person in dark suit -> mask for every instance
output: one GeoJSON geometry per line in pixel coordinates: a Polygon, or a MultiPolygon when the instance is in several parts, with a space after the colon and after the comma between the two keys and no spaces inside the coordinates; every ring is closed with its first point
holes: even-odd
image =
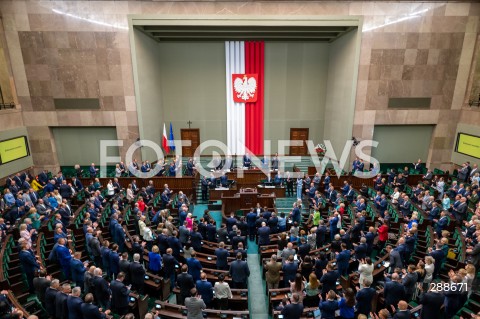
{"type": "Polygon", "coordinates": [[[129,275],[130,271],[130,262],[128,259],[128,254],[129,253],[126,252],[122,253],[121,258],[119,262],[119,271],[125,273],[124,284],[129,285],[130,283],[130,279],[129,275]]]}
{"type": "Polygon", "coordinates": [[[402,258],[398,250],[393,248],[390,244],[386,248],[386,252],[389,253],[390,273],[394,273],[393,272],[395,268],[403,268],[403,265],[402,258]]]}
{"type": "Polygon", "coordinates": [[[442,249],[442,243],[438,242],[435,247],[437,249],[433,250],[429,247],[430,254],[429,252],[429,256],[433,257],[435,261],[434,264],[433,279],[435,279],[439,273],[444,259],[446,257],[445,254],[442,249]]]}
{"type": "Polygon", "coordinates": [[[327,268],[323,270],[323,274],[321,278],[320,279],[321,284],[322,282],[322,287],[321,294],[323,298],[327,298],[326,297],[327,292],[331,290],[336,291],[337,289],[337,285],[336,283],[339,278],[339,273],[333,269],[333,265],[329,262],[326,267],[327,268]]]}
{"type": "Polygon", "coordinates": [[[260,229],[259,227],[257,232],[258,234],[258,246],[269,245],[270,243],[270,233],[271,233],[270,229],[266,224],[265,222],[262,222],[260,229]]]}
{"type": "Polygon", "coordinates": [[[163,263],[164,277],[170,279],[171,289],[172,291],[175,286],[175,267],[178,267],[179,263],[176,259],[172,254],[172,249],[168,248],[166,252],[167,253],[162,256],[163,263]]]}
{"type": "Polygon", "coordinates": [[[70,261],[70,267],[72,276],[72,280],[76,285],[78,287],[82,287],[84,284],[84,276],[88,263],[83,263],[81,260],[81,251],[76,251],[74,254],[74,259],[73,257],[70,261]]]}
{"type": "Polygon", "coordinates": [[[56,296],[55,303],[55,318],[58,319],[66,319],[70,317],[68,317],[67,298],[71,291],[71,286],[68,284],[63,284],[56,296]]]}
{"type": "Polygon", "coordinates": [[[130,278],[132,286],[132,289],[136,291],[140,294],[143,294],[144,288],[144,283],[145,269],[141,263],[140,262],[140,255],[135,253],[133,257],[133,261],[130,265],[130,278]]]}
{"type": "Polygon", "coordinates": [[[369,279],[365,278],[364,277],[363,284],[363,288],[361,289],[356,293],[357,309],[358,314],[362,314],[366,316],[370,315],[371,309],[372,301],[375,296],[376,292],[376,290],[375,289],[370,287],[372,283],[369,279]]]}
{"type": "Polygon", "coordinates": [[[255,213],[253,207],[249,213],[248,213],[246,217],[248,229],[249,238],[253,241],[255,239],[256,231],[256,224],[257,214],[255,213]]]}
{"type": "Polygon", "coordinates": [[[129,297],[130,291],[128,287],[124,285],[125,273],[119,272],[116,279],[112,281],[110,287],[112,294],[112,311],[119,315],[124,315],[128,312],[129,308],[129,297]]]}
{"type": "Polygon", "coordinates": [[[287,302],[287,305],[282,309],[281,313],[285,319],[300,319],[302,315],[304,307],[302,303],[300,303],[300,297],[297,293],[293,293],[289,302],[287,302]]]}
{"type": "Polygon", "coordinates": [[[439,318],[443,315],[444,311],[443,306],[444,308],[444,302],[445,296],[438,290],[430,290],[426,292],[423,292],[423,285],[420,285],[419,288],[421,292],[418,302],[422,307],[421,313],[420,315],[421,319],[439,318]]]}
{"type": "MultiPolygon", "coordinates": [[[[453,318],[463,305],[462,298],[462,294],[457,291],[448,290],[443,292],[443,294],[445,297],[444,301],[445,311],[445,318],[453,318]]],[[[451,277],[450,283],[458,285],[460,283],[462,283],[462,276],[456,274],[451,277]]]]}
{"type": "Polygon", "coordinates": [[[192,275],[194,282],[200,280],[201,274],[201,272],[203,268],[199,260],[196,259],[196,253],[194,250],[191,254],[191,257],[186,259],[186,262],[188,266],[189,274],[192,275]]]}
{"type": "Polygon", "coordinates": [[[251,166],[251,159],[250,154],[246,153],[243,157],[243,167],[250,168],[251,166]]]}
{"type": "Polygon", "coordinates": [[[104,312],[100,312],[99,307],[93,304],[94,299],[93,294],[90,293],[85,296],[85,301],[81,306],[81,310],[83,315],[83,319],[105,319],[106,315],[110,314],[110,310],[105,310],[104,312]]]}
{"type": "Polygon", "coordinates": [[[410,319],[411,317],[411,313],[409,309],[408,308],[408,304],[406,301],[402,300],[398,302],[398,310],[394,311],[393,319],[410,319]]]}
{"type": "Polygon", "coordinates": [[[204,175],[202,175],[201,180],[201,186],[202,196],[202,200],[206,201],[208,198],[208,194],[209,182],[204,175]]]}
{"type": "Polygon", "coordinates": [[[322,302],[322,297],[320,296],[319,295],[320,299],[319,308],[322,313],[322,319],[334,319],[335,317],[335,311],[340,308],[339,307],[339,303],[336,299],[336,293],[334,290],[330,290],[327,294],[326,296],[326,300],[322,302]]]}
{"type": "Polygon", "coordinates": [[[60,284],[58,279],[54,279],[53,281],[52,279],[50,286],[45,292],[45,309],[48,314],[51,318],[56,318],[55,313],[56,315],[56,306],[55,308],[56,302],[55,304],[57,294],[60,294],[59,290],[60,284]]]}
{"type": "Polygon", "coordinates": [[[397,305],[400,300],[405,300],[405,289],[401,282],[401,279],[397,273],[393,273],[391,276],[391,281],[385,283],[384,290],[385,307],[388,309],[397,305]]]}
{"type": "Polygon", "coordinates": [[[337,268],[340,276],[347,276],[348,274],[348,269],[350,258],[350,252],[347,248],[346,244],[342,242],[341,247],[342,251],[336,255],[337,268]]]}
{"type": "Polygon", "coordinates": [[[45,296],[46,290],[50,287],[51,281],[51,280],[50,276],[46,276],[46,271],[42,269],[38,273],[38,277],[34,278],[33,281],[33,285],[35,289],[35,293],[40,301],[44,307],[45,309],[45,296]]]}
{"type": "Polygon", "coordinates": [[[34,293],[35,291],[33,282],[35,271],[41,268],[37,261],[34,255],[30,249],[28,249],[27,243],[22,243],[22,249],[19,254],[19,258],[21,267],[26,276],[29,287],[29,292],[34,293]]]}
{"type": "Polygon", "coordinates": [[[102,277],[102,271],[99,267],[94,270],[94,277],[92,281],[93,283],[93,295],[94,295],[98,305],[103,309],[109,309],[110,305],[111,293],[108,282],[102,277]]]}
{"type": "Polygon", "coordinates": [[[219,248],[215,249],[214,253],[216,257],[216,265],[217,269],[222,270],[227,270],[228,268],[228,263],[227,259],[229,255],[229,251],[225,249],[225,245],[223,241],[219,243],[219,248]]]}
{"type": "Polygon", "coordinates": [[[81,294],[81,288],[79,287],[74,287],[72,290],[72,294],[67,297],[67,303],[68,319],[83,319],[83,315],[81,310],[81,306],[83,303],[82,299],[80,298],[81,294]]]}
{"type": "Polygon", "coordinates": [[[229,273],[232,279],[233,288],[240,289],[247,289],[247,283],[250,272],[247,262],[242,260],[242,254],[238,253],[236,256],[236,260],[232,262],[230,266],[229,273]]]}
{"type": "Polygon", "coordinates": [[[283,263],[282,267],[284,282],[284,286],[287,287],[290,285],[290,281],[294,281],[298,270],[298,262],[294,260],[294,256],[293,254],[288,256],[286,261],[283,263]]]}
{"type": "Polygon", "coordinates": [[[305,259],[305,255],[306,256],[310,253],[311,247],[309,243],[307,243],[306,239],[303,237],[301,237],[300,242],[300,244],[298,248],[298,254],[301,258],[303,260],[305,259]]]}
{"type": "Polygon", "coordinates": [[[112,247],[112,249],[110,251],[109,258],[110,270],[113,277],[116,277],[120,270],[119,267],[120,258],[118,253],[119,247],[117,244],[113,244],[112,247]]]}
{"type": "Polygon", "coordinates": [[[196,281],[196,286],[199,296],[200,294],[208,309],[209,308],[210,308],[213,298],[213,288],[212,284],[208,281],[207,282],[207,277],[206,273],[202,273],[199,280],[196,281]]]}
{"type": "Polygon", "coordinates": [[[193,278],[188,272],[188,266],[183,264],[181,269],[182,273],[177,277],[177,284],[180,289],[180,294],[177,296],[179,297],[177,301],[178,304],[183,305],[184,303],[185,298],[189,297],[190,295],[190,290],[195,286],[193,278]]]}

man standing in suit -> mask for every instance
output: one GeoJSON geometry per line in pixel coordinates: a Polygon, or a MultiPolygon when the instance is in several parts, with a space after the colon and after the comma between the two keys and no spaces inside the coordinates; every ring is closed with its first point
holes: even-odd
{"type": "Polygon", "coordinates": [[[302,303],[300,303],[300,297],[297,293],[293,293],[290,300],[291,301],[287,301],[287,305],[283,308],[281,313],[285,319],[300,319],[303,312],[304,307],[302,303]]]}
{"type": "Polygon", "coordinates": [[[82,263],[81,258],[81,251],[76,251],[74,254],[74,259],[73,257],[70,261],[70,267],[72,276],[72,280],[76,285],[78,287],[82,287],[84,284],[84,275],[86,270],[86,266],[88,266],[88,262],[82,263]]]}
{"type": "Polygon", "coordinates": [[[209,308],[210,308],[212,300],[213,300],[213,288],[212,284],[208,281],[207,282],[207,277],[206,273],[202,273],[200,278],[201,279],[196,281],[196,286],[199,296],[200,294],[208,309],[209,308]]]}
{"type": "Polygon", "coordinates": [[[222,270],[227,270],[228,268],[228,261],[227,261],[229,254],[228,250],[224,249],[225,245],[223,241],[219,243],[219,248],[215,249],[214,253],[216,257],[216,265],[217,269],[222,270]]]}
{"type": "Polygon", "coordinates": [[[403,265],[402,258],[398,250],[397,249],[393,249],[391,245],[389,245],[386,247],[386,251],[389,255],[389,260],[390,266],[389,264],[390,269],[390,273],[393,273],[395,268],[403,268],[403,265]]]}
{"type": "Polygon", "coordinates": [[[93,287],[93,292],[98,305],[103,309],[109,309],[110,307],[111,291],[109,287],[109,283],[102,277],[102,271],[99,267],[94,270],[93,287]]]}
{"type": "Polygon", "coordinates": [[[112,311],[119,315],[124,315],[128,312],[129,308],[129,297],[130,291],[128,287],[123,283],[125,278],[125,273],[121,272],[117,275],[117,278],[111,282],[110,288],[112,293],[112,311]]]}
{"type": "Polygon", "coordinates": [[[68,319],[83,319],[83,315],[81,310],[81,306],[83,303],[82,299],[80,298],[81,292],[81,288],[79,287],[74,287],[72,290],[72,294],[67,297],[67,301],[68,319]]]}
{"type": "Polygon", "coordinates": [[[132,289],[136,291],[140,294],[143,294],[144,287],[145,271],[144,267],[140,262],[140,255],[136,253],[133,257],[133,261],[130,265],[130,278],[132,285],[132,289]]]}
{"type": "Polygon", "coordinates": [[[372,301],[376,293],[375,289],[370,287],[371,283],[372,282],[368,279],[364,278],[363,281],[363,288],[359,290],[356,294],[357,308],[358,314],[362,314],[366,316],[370,315],[372,301]]]}
{"type": "Polygon", "coordinates": [[[59,290],[60,284],[58,279],[55,279],[51,281],[50,287],[46,289],[45,296],[45,309],[48,314],[51,318],[56,318],[55,313],[56,315],[56,306],[55,308],[56,302],[55,304],[57,294],[60,294],[59,290]]]}
{"type": "Polygon", "coordinates": [[[441,242],[437,242],[435,251],[431,249],[433,248],[429,248],[429,256],[433,257],[435,261],[434,264],[433,279],[437,279],[436,278],[440,271],[443,261],[446,256],[442,249],[442,244],[441,242]]]}
{"type": "Polygon", "coordinates": [[[253,207],[250,212],[246,216],[248,228],[248,232],[250,240],[255,240],[256,230],[256,224],[257,214],[255,213],[253,207]]]}
{"type": "Polygon", "coordinates": [[[232,282],[233,288],[240,289],[247,289],[247,282],[250,272],[247,262],[242,260],[242,254],[239,252],[236,256],[236,260],[231,263],[229,272],[231,279],[232,277],[232,282]]]}
{"type": "Polygon", "coordinates": [[[295,280],[295,277],[298,270],[298,262],[294,260],[294,255],[289,255],[287,259],[283,264],[282,267],[284,282],[284,286],[287,287],[290,285],[290,282],[295,280]]]}
{"type": "Polygon", "coordinates": [[[79,297],[82,293],[82,289],[80,287],[76,287],[72,289],[72,294],[67,297],[67,308],[68,314],[67,318],[70,319],[83,319],[82,308],[83,300],[79,297]]]}
{"type": "Polygon", "coordinates": [[[169,248],[165,251],[167,252],[162,257],[163,263],[164,277],[170,279],[171,289],[172,291],[175,286],[175,267],[179,265],[178,261],[176,259],[172,254],[172,250],[173,249],[169,248]]]}
{"type": "Polygon", "coordinates": [[[56,319],[66,319],[70,317],[68,317],[67,298],[71,291],[71,287],[70,284],[63,284],[60,291],[59,292],[56,296],[55,303],[55,311],[56,319]]]}
{"type": "Polygon", "coordinates": [[[177,277],[177,284],[180,289],[180,294],[177,296],[179,297],[177,301],[178,304],[183,305],[186,298],[190,296],[190,290],[195,287],[193,278],[188,272],[188,266],[183,264],[181,269],[182,273],[177,277]]]}
{"type": "Polygon", "coordinates": [[[191,257],[186,259],[186,262],[188,266],[190,276],[191,275],[192,275],[194,282],[200,280],[201,275],[200,275],[203,268],[199,260],[196,259],[196,253],[194,250],[191,254],[191,257]]]}
{"type": "Polygon", "coordinates": [[[421,316],[420,314],[421,319],[441,318],[444,312],[443,305],[444,307],[444,301],[445,297],[440,290],[428,290],[427,292],[423,292],[423,286],[419,284],[419,288],[421,292],[420,296],[418,301],[421,306],[422,304],[421,316]]]}
{"type": "Polygon", "coordinates": [[[266,224],[265,222],[262,222],[261,227],[259,228],[257,232],[258,234],[258,244],[259,248],[264,245],[269,245],[270,243],[270,229],[266,224]]]}
{"type": "Polygon", "coordinates": [[[130,267],[130,262],[128,259],[128,254],[129,253],[126,252],[122,253],[121,258],[119,262],[119,271],[124,273],[125,277],[123,281],[125,283],[123,284],[129,285],[130,283],[129,277],[130,267]]]}
{"type": "Polygon", "coordinates": [[[203,301],[196,288],[192,288],[189,293],[190,293],[190,296],[185,299],[185,306],[187,310],[187,318],[190,319],[203,319],[203,317],[202,310],[206,308],[206,305],[204,301],[203,301]]]}
{"type": "Polygon", "coordinates": [[[348,274],[348,270],[350,258],[350,252],[347,248],[346,244],[342,243],[341,245],[342,251],[336,255],[336,259],[338,272],[340,276],[347,276],[348,274]]]}
{"type": "Polygon", "coordinates": [[[405,300],[405,288],[401,283],[401,279],[397,273],[393,273],[391,277],[391,281],[385,283],[384,290],[385,308],[389,309],[389,308],[396,306],[400,300],[405,300]]]}
{"type": "Polygon", "coordinates": [[[45,295],[46,291],[50,286],[51,282],[51,278],[50,276],[46,276],[46,271],[42,269],[38,272],[38,277],[34,278],[33,281],[33,285],[35,289],[35,293],[42,304],[45,309],[45,295]]]}
{"type": "Polygon", "coordinates": [[[105,310],[104,312],[100,312],[99,307],[94,305],[93,303],[94,299],[93,295],[90,293],[85,296],[85,302],[81,305],[81,309],[83,316],[83,318],[96,319],[104,319],[110,312],[110,310],[105,310]]]}
{"type": "Polygon", "coordinates": [[[70,279],[70,261],[72,258],[71,254],[68,248],[65,246],[66,242],[64,238],[60,238],[58,241],[58,245],[56,249],[56,254],[61,267],[66,279],[70,279]]]}
{"type": "Polygon", "coordinates": [[[22,243],[22,249],[19,254],[19,258],[21,267],[26,276],[29,287],[30,294],[35,292],[33,283],[34,275],[36,270],[40,269],[40,266],[37,261],[34,255],[30,249],[28,249],[27,243],[22,243]]]}

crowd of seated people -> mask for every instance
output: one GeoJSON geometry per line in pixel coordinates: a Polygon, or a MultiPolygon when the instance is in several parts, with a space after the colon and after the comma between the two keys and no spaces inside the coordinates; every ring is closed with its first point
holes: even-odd
{"type": "MultiPolygon", "coordinates": [[[[274,252],[262,261],[268,290],[287,289],[287,297],[272,306],[287,319],[299,319],[307,308],[319,308],[322,318],[369,316],[376,318],[409,318],[412,300],[422,306],[421,319],[444,315],[450,319],[461,309],[473,291],[476,270],[480,264],[480,211],[477,192],[479,183],[477,166],[465,162],[454,181],[445,180],[444,176],[435,176],[429,169],[418,185],[407,185],[408,169],[401,172],[390,171],[385,178],[379,175],[374,179],[373,196],[356,192],[348,181],[338,188],[332,186],[330,174],[292,179],[292,187],[297,182],[297,199],[289,213],[280,213],[256,206],[243,217],[231,213],[219,226],[207,211],[197,220],[192,216],[190,198],[181,192],[174,195],[166,183],[159,191],[150,182],[147,187],[139,188],[134,181],[124,190],[118,182],[125,170],[102,187],[94,163],[89,170],[93,182],[85,188],[76,176],[68,182],[61,172],[50,178],[45,171],[35,178],[20,173],[8,179],[2,200],[0,226],[2,240],[18,221],[18,240],[19,258],[30,293],[36,293],[46,312],[52,318],[100,318],[113,314],[129,316],[130,292],[145,294],[145,277],[147,273],[160,276],[177,297],[176,303],[183,305],[193,314],[207,308],[228,309],[233,289],[246,289],[250,271],[246,261],[248,241],[257,241],[260,254],[274,246],[274,252]],[[61,271],[57,278],[51,278],[35,250],[36,238],[44,220],[51,220],[54,244],[47,261],[57,265],[61,271]],[[86,193],[82,230],[85,237],[85,251],[75,251],[70,248],[69,232],[72,228],[72,203],[79,192],[86,193]],[[451,250],[452,229],[449,223],[456,223],[465,239],[466,259],[461,266],[447,271],[445,265],[451,250]],[[204,241],[215,244],[212,254],[217,278],[212,282],[196,255],[206,253],[204,241]],[[416,255],[422,222],[431,227],[433,240],[423,256],[416,255]],[[466,284],[461,294],[431,289],[431,283],[466,284]],[[384,276],[374,276],[376,262],[386,255],[384,276]],[[371,302],[379,292],[383,297],[382,308],[372,312],[371,302]],[[393,208],[400,222],[400,230],[395,234],[391,229],[395,219],[389,206],[393,208]],[[357,280],[345,290],[340,287],[340,281],[353,277],[357,280]],[[367,223],[367,206],[374,206],[373,223],[367,223]],[[125,226],[127,217],[133,220],[134,229],[127,235],[125,226]],[[100,223],[108,205],[107,222],[103,229],[100,223]],[[160,208],[153,205],[156,197],[160,199],[160,208]]],[[[361,160],[355,160],[352,171],[363,170],[361,160]]],[[[421,163],[413,163],[413,169],[421,172],[421,163]]],[[[283,178],[288,188],[289,177],[283,178]]],[[[120,163],[117,168],[126,170],[120,163]]]]}

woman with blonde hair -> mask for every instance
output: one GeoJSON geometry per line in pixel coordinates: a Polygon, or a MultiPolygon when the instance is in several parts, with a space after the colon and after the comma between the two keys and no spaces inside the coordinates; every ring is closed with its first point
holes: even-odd
{"type": "Polygon", "coordinates": [[[435,266],[434,265],[434,261],[433,257],[429,256],[426,256],[425,259],[425,268],[424,266],[425,271],[425,275],[423,283],[423,290],[426,291],[427,291],[429,284],[432,282],[433,278],[433,274],[435,266]]]}
{"type": "Polygon", "coordinates": [[[476,274],[476,269],[474,265],[470,263],[467,263],[465,267],[466,272],[465,281],[467,284],[468,298],[471,295],[473,286],[473,281],[475,280],[476,274]]]}
{"type": "Polygon", "coordinates": [[[186,218],[187,226],[186,226],[189,231],[192,231],[193,229],[193,222],[192,213],[188,213],[186,218]]]}
{"type": "Polygon", "coordinates": [[[62,202],[62,200],[63,200],[61,195],[60,195],[58,190],[56,188],[53,193],[53,196],[56,200],[59,206],[62,202]]]}
{"type": "Polygon", "coordinates": [[[305,282],[305,291],[306,295],[304,300],[303,303],[305,307],[314,307],[318,306],[319,300],[318,295],[320,291],[319,289],[320,285],[320,282],[314,272],[313,272],[309,275],[308,282],[305,282]]]}
{"type": "Polygon", "coordinates": [[[134,199],[134,195],[133,191],[132,184],[128,184],[126,192],[126,197],[129,202],[133,201],[134,199]]]}

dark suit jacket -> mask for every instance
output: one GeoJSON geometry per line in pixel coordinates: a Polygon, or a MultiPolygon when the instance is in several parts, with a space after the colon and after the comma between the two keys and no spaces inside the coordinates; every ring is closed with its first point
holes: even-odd
{"type": "Polygon", "coordinates": [[[19,252],[19,257],[20,263],[22,268],[25,273],[34,274],[35,270],[40,268],[40,267],[36,260],[34,255],[31,252],[23,250],[19,252]]]}
{"type": "Polygon", "coordinates": [[[397,282],[387,282],[384,288],[384,292],[385,304],[390,305],[394,305],[395,307],[400,300],[405,300],[405,289],[403,285],[397,282]]]}
{"type": "Polygon", "coordinates": [[[370,287],[368,288],[364,288],[358,291],[356,295],[357,307],[358,313],[363,314],[368,316],[370,314],[371,310],[371,304],[374,297],[376,293],[376,289],[370,287]]]}
{"type": "Polygon", "coordinates": [[[270,232],[270,228],[266,226],[264,227],[260,227],[258,230],[258,245],[269,245],[270,243],[270,236],[269,238],[270,232]]]}
{"type": "Polygon", "coordinates": [[[175,265],[178,265],[178,261],[173,256],[168,254],[164,254],[162,257],[165,276],[167,278],[168,278],[173,274],[175,273],[175,265]]]}
{"type": "Polygon", "coordinates": [[[190,291],[194,286],[194,282],[193,278],[190,274],[186,273],[181,273],[177,278],[177,285],[180,289],[180,291],[181,295],[186,296],[190,296],[190,291]]]}
{"type": "Polygon", "coordinates": [[[422,306],[421,317],[423,319],[440,318],[444,311],[441,307],[443,306],[444,302],[444,295],[440,293],[431,292],[427,292],[419,295],[419,302],[422,306]]]}
{"type": "Polygon", "coordinates": [[[228,266],[228,262],[227,259],[229,255],[229,254],[228,250],[220,248],[217,248],[214,252],[217,258],[216,263],[216,265],[218,269],[222,269],[228,266]]]}
{"type": "Polygon", "coordinates": [[[83,282],[84,280],[84,274],[86,270],[81,260],[75,259],[71,259],[70,263],[72,280],[74,282],[83,282]]]}
{"type": "Polygon", "coordinates": [[[56,296],[59,292],[59,291],[50,287],[48,287],[45,293],[45,309],[50,316],[54,318],[55,318],[56,306],[55,308],[56,302],[56,296]]]}
{"type": "Polygon", "coordinates": [[[142,285],[144,282],[145,270],[143,266],[143,265],[138,262],[132,262],[130,265],[130,279],[131,283],[138,285],[142,285]]]}
{"type": "Polygon", "coordinates": [[[282,310],[281,314],[287,319],[300,319],[303,312],[304,307],[303,304],[287,304],[282,310]]]}
{"type": "Polygon", "coordinates": [[[129,303],[129,289],[121,282],[117,280],[113,280],[111,283],[110,288],[112,292],[112,296],[111,303],[113,307],[118,308],[116,309],[121,308],[128,307],[129,303]]]}
{"type": "Polygon", "coordinates": [[[246,283],[250,274],[250,271],[247,262],[238,260],[236,260],[231,263],[229,272],[233,282],[244,283],[246,283]]]}
{"type": "Polygon", "coordinates": [[[45,294],[48,287],[49,289],[51,281],[44,278],[37,277],[33,279],[33,283],[35,290],[36,295],[37,295],[39,300],[43,303],[45,303],[45,294]]]}
{"type": "Polygon", "coordinates": [[[211,285],[211,283],[207,281],[197,280],[196,283],[196,287],[198,292],[202,297],[202,298],[206,304],[208,304],[212,301],[213,297],[212,283],[211,285]]]}
{"type": "Polygon", "coordinates": [[[55,318],[60,319],[68,319],[68,315],[67,302],[68,295],[64,293],[60,292],[56,295],[55,304],[55,318]]]}
{"type": "Polygon", "coordinates": [[[336,281],[337,281],[339,277],[339,273],[336,271],[328,271],[327,273],[323,274],[323,275],[320,280],[322,284],[322,293],[326,293],[330,290],[336,291],[336,281]]]}
{"type": "Polygon", "coordinates": [[[107,304],[110,298],[111,292],[107,282],[104,278],[97,276],[96,275],[93,279],[93,283],[94,287],[93,291],[94,297],[97,302],[101,304],[107,304]]]}
{"type": "Polygon", "coordinates": [[[125,283],[129,283],[130,281],[130,262],[127,260],[120,260],[119,263],[119,269],[120,271],[125,273],[126,277],[124,281],[125,283]]]}
{"type": "Polygon", "coordinates": [[[67,297],[67,299],[68,319],[82,319],[83,315],[81,310],[81,306],[83,303],[82,299],[78,297],[70,296],[67,297]]]}
{"type": "Polygon", "coordinates": [[[104,319],[105,317],[106,316],[102,313],[100,313],[99,308],[96,306],[92,304],[83,303],[81,306],[81,310],[83,315],[83,319],[104,319]]]}
{"type": "Polygon", "coordinates": [[[410,309],[409,311],[408,309],[404,311],[397,310],[393,317],[393,319],[410,319],[411,315],[410,309]]]}

